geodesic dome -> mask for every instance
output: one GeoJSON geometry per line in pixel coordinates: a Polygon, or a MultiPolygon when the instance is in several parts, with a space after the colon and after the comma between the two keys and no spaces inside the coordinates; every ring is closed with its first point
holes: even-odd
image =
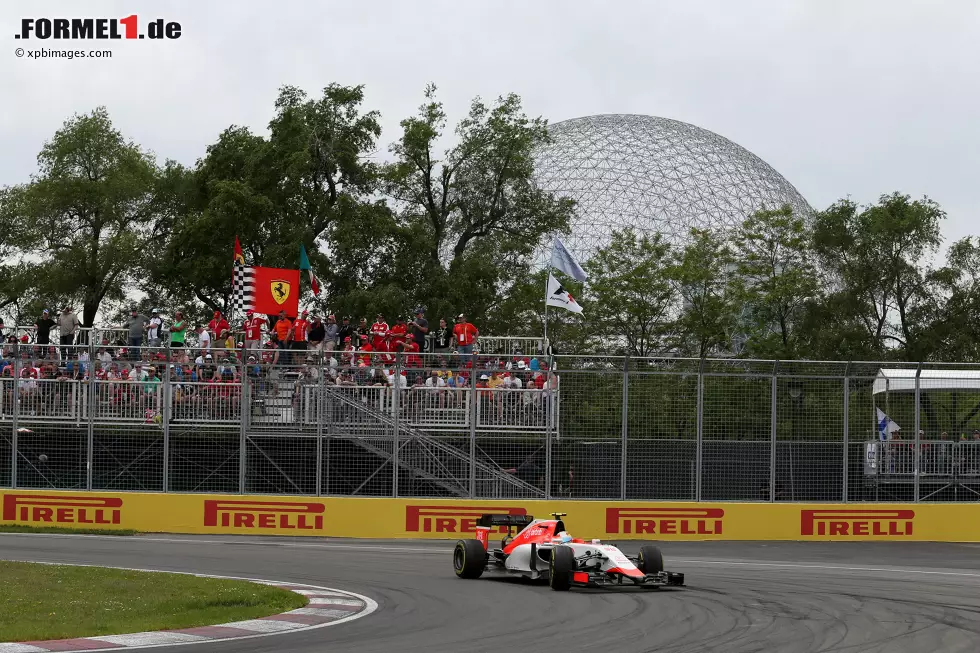
{"type": "Polygon", "coordinates": [[[552,141],[535,154],[535,179],[541,188],[577,201],[570,237],[562,240],[581,261],[609,242],[610,232],[632,226],[639,234],[659,232],[670,242],[681,246],[688,240],[690,228],[731,228],[762,207],[773,209],[789,203],[799,215],[811,216],[812,210],[797,190],[768,164],[742,147],[710,131],[683,122],[645,115],[598,115],[562,121],[548,126],[552,141]]]}

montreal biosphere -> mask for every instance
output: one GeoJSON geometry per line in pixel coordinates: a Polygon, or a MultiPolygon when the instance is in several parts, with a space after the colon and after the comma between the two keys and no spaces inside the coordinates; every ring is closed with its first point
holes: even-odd
{"type": "Polygon", "coordinates": [[[582,261],[609,242],[612,231],[631,227],[640,234],[661,233],[664,239],[676,245],[684,245],[692,228],[729,229],[762,208],[777,208],[788,203],[798,215],[809,216],[813,211],[797,190],[771,166],[742,147],[710,131],[679,121],[651,116],[618,114],[581,117],[549,125],[551,141],[535,154],[535,179],[541,188],[576,201],[576,210],[565,245],[582,261]]]}

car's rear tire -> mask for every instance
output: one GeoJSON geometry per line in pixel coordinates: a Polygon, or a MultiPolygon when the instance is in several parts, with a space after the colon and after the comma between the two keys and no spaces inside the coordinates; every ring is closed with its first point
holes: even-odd
{"type": "Polygon", "coordinates": [[[556,591],[567,591],[571,586],[571,575],[575,568],[575,559],[574,552],[570,547],[564,546],[557,546],[552,549],[549,568],[549,584],[552,589],[556,591]]]}
{"type": "Polygon", "coordinates": [[[645,545],[640,547],[638,558],[638,569],[645,574],[652,574],[662,572],[664,569],[663,557],[659,547],[652,545],[645,545]]]}
{"type": "Polygon", "coordinates": [[[453,559],[455,572],[458,577],[468,579],[475,579],[480,577],[486,568],[487,560],[487,553],[482,543],[477,539],[458,540],[454,549],[453,559]]]}

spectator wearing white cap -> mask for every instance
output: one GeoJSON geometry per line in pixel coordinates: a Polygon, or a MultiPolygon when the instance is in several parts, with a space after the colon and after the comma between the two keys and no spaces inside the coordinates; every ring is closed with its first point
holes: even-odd
{"type": "Polygon", "coordinates": [[[471,323],[466,320],[465,314],[461,313],[456,317],[456,324],[453,331],[454,339],[459,354],[472,354],[475,343],[479,335],[478,329],[471,323]]]}
{"type": "Polygon", "coordinates": [[[161,335],[163,324],[163,320],[160,314],[161,310],[158,308],[153,308],[151,312],[151,316],[148,322],[147,329],[147,334],[148,346],[152,348],[157,348],[161,346],[161,335]]]}
{"type": "Polygon", "coordinates": [[[35,341],[37,345],[50,345],[50,331],[55,326],[55,322],[51,318],[50,311],[47,309],[43,309],[42,316],[35,324],[36,334],[36,339],[35,341]]]}

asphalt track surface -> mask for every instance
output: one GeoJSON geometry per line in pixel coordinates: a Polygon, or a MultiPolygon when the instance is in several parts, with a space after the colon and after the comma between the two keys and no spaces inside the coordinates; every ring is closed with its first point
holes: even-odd
{"type": "MultiPolygon", "coordinates": [[[[206,573],[315,584],[364,594],[379,602],[379,610],[361,619],[320,630],[251,640],[150,649],[161,652],[188,653],[427,652],[531,650],[535,652],[601,650],[605,653],[658,651],[738,653],[835,651],[840,652],[980,652],[980,545],[913,543],[664,543],[666,568],[687,573],[688,587],[668,590],[572,590],[564,594],[514,579],[463,581],[452,574],[451,542],[324,540],[177,536],[104,537],[1,534],[0,558],[206,573]]],[[[637,543],[622,543],[623,550],[634,553],[637,543]]]]}

